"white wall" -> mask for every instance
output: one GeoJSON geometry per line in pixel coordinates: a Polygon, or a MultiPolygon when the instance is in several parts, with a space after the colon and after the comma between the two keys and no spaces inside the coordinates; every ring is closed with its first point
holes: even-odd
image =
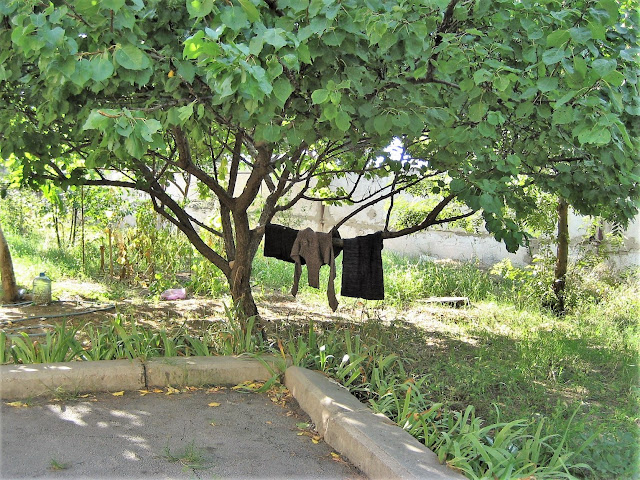
{"type": "MultiPolygon", "coordinates": [[[[415,257],[424,256],[440,259],[451,259],[465,261],[477,261],[484,266],[491,266],[504,259],[510,259],[514,265],[523,266],[531,262],[531,252],[526,248],[522,247],[514,254],[508,252],[502,242],[497,242],[489,233],[471,234],[459,229],[428,229],[422,232],[400,238],[385,240],[384,249],[403,255],[415,257]]],[[[343,218],[357,207],[321,205],[313,202],[301,201],[290,214],[289,223],[298,228],[310,227],[318,231],[328,231],[343,218]]],[[[364,210],[346,222],[339,230],[342,237],[347,238],[383,230],[386,218],[385,201],[364,210]]],[[[622,245],[613,252],[610,259],[613,266],[620,268],[640,265],[640,215],[628,227],[624,234],[622,245]]],[[[570,214],[569,225],[572,255],[578,255],[580,245],[588,241],[588,229],[591,223],[588,218],[570,214]]],[[[356,189],[356,194],[365,195],[373,186],[369,184],[356,189]]],[[[344,187],[348,186],[343,179],[334,183],[344,187]]],[[[534,254],[538,243],[534,240],[531,247],[534,254]]]]}
{"type": "MultiPolygon", "coordinates": [[[[384,246],[385,250],[412,257],[425,256],[437,259],[451,259],[465,261],[477,261],[484,266],[490,266],[506,258],[510,259],[514,265],[522,266],[531,262],[531,256],[527,248],[520,248],[516,254],[509,253],[503,243],[497,241],[489,234],[470,234],[459,229],[429,229],[422,232],[400,238],[385,240],[384,246]]],[[[327,232],[338,222],[357,207],[324,205],[316,202],[301,201],[291,211],[282,213],[274,219],[275,223],[284,223],[296,228],[310,227],[317,231],[327,232]]],[[[347,238],[373,233],[384,228],[386,212],[384,200],[378,204],[368,208],[346,222],[339,230],[342,237],[347,238]]],[[[622,246],[611,255],[611,263],[617,267],[640,266],[640,216],[637,216],[625,232],[622,246]]],[[[581,242],[585,242],[589,223],[589,219],[571,214],[569,220],[569,228],[573,254],[575,255],[581,242]]],[[[194,199],[188,211],[201,221],[206,222],[210,220],[213,201],[201,202],[194,199]]],[[[365,183],[356,190],[356,195],[366,196],[370,191],[377,190],[382,184],[365,183]]],[[[246,175],[241,174],[236,187],[235,195],[239,195],[244,187],[246,175]]],[[[348,181],[340,179],[333,183],[349,189],[348,181]]],[[[264,185],[261,193],[266,196],[269,192],[264,185]]],[[[536,241],[532,247],[535,253],[536,241]]],[[[196,189],[192,187],[191,192],[195,193],[196,189]]]]}

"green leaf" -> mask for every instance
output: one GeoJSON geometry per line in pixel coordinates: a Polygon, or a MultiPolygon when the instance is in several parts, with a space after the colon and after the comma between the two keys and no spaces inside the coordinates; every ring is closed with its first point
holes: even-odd
{"type": "Polygon", "coordinates": [[[578,135],[578,139],[581,144],[590,144],[603,145],[609,143],[611,140],[611,134],[609,130],[596,125],[591,129],[585,129],[578,135]]]}
{"type": "Polygon", "coordinates": [[[286,32],[280,28],[268,28],[264,33],[262,37],[265,43],[272,45],[277,50],[287,45],[287,41],[285,35],[286,32]]]}
{"type": "Polygon", "coordinates": [[[273,85],[273,92],[276,97],[280,102],[282,106],[289,97],[293,91],[291,84],[288,79],[284,78],[278,78],[273,85]]]}
{"type": "Polygon", "coordinates": [[[177,74],[181,77],[188,83],[192,83],[195,77],[195,67],[190,61],[186,61],[174,60],[177,67],[177,74]]]}
{"type": "Polygon", "coordinates": [[[251,39],[249,43],[249,51],[252,55],[256,56],[259,55],[263,48],[264,44],[264,39],[260,36],[256,36],[251,39]]]}
{"type": "Polygon", "coordinates": [[[603,80],[612,85],[616,87],[621,87],[625,80],[625,76],[621,73],[617,71],[614,70],[608,74],[604,76],[603,75],[603,80]]]}
{"type": "Polygon", "coordinates": [[[574,111],[572,107],[568,106],[555,110],[552,116],[552,124],[554,125],[567,124],[573,121],[574,117],[574,111]]]}
{"type": "Polygon", "coordinates": [[[460,193],[467,188],[466,184],[463,180],[459,179],[453,179],[450,183],[449,187],[452,193],[456,194],[460,193]]]}
{"type": "Polygon", "coordinates": [[[329,91],[325,89],[318,89],[313,92],[311,97],[314,104],[322,104],[326,102],[329,96],[329,91]]]}
{"type": "Polygon", "coordinates": [[[482,209],[490,213],[500,213],[502,209],[502,205],[500,201],[493,196],[487,193],[482,193],[479,200],[480,201],[480,205],[482,209]]]}
{"type": "Polygon", "coordinates": [[[489,80],[491,78],[491,74],[488,70],[484,69],[480,69],[474,73],[473,78],[474,81],[476,85],[479,85],[484,82],[489,80]]]}
{"type": "Polygon", "coordinates": [[[373,124],[375,129],[377,133],[381,134],[385,134],[390,131],[393,125],[393,119],[391,115],[387,114],[382,114],[377,116],[374,120],[373,124]]]}
{"type": "Polygon", "coordinates": [[[545,65],[549,65],[554,64],[559,62],[565,58],[565,53],[564,49],[558,48],[552,48],[545,51],[542,56],[542,60],[545,65]]]}
{"type": "Polygon", "coordinates": [[[306,44],[300,44],[298,48],[297,47],[298,58],[303,62],[310,65],[312,61],[308,45],[306,44]]]}
{"type": "Polygon", "coordinates": [[[187,0],[187,10],[189,14],[190,18],[199,18],[203,17],[207,15],[212,11],[214,4],[214,0],[187,0]]]}
{"type": "Polygon", "coordinates": [[[142,50],[131,44],[127,44],[119,48],[115,49],[114,58],[118,64],[127,69],[132,70],[143,70],[150,66],[150,61],[147,55],[142,50]]]}
{"type": "Polygon", "coordinates": [[[125,5],[125,0],[101,0],[100,3],[100,7],[103,8],[107,9],[112,10],[116,12],[125,5]]]}
{"type": "Polygon", "coordinates": [[[195,100],[187,105],[183,106],[178,109],[180,122],[183,123],[187,121],[193,114],[193,110],[195,102],[195,100]]]}
{"type": "Polygon", "coordinates": [[[593,37],[591,32],[588,28],[582,27],[572,27],[569,31],[571,38],[575,43],[580,44],[586,44],[593,37]]]}
{"type": "Polygon", "coordinates": [[[547,47],[557,47],[562,45],[568,41],[571,37],[569,30],[559,30],[552,33],[547,36],[547,47]]]}
{"type": "Polygon", "coordinates": [[[256,127],[256,133],[255,135],[258,140],[264,140],[270,143],[274,143],[278,142],[281,138],[281,126],[272,124],[268,124],[266,125],[260,125],[256,127]]]}
{"type": "Polygon", "coordinates": [[[611,72],[616,70],[617,64],[616,59],[598,59],[593,61],[591,65],[592,69],[596,71],[601,78],[606,76],[611,72]]]}
{"type": "MultiPolygon", "coordinates": [[[[92,130],[90,129],[104,130],[108,126],[110,122],[110,118],[100,113],[96,110],[93,110],[89,115],[82,128],[84,130],[92,130]]],[[[116,115],[118,112],[114,110],[103,110],[102,112],[108,115],[116,115]]]]}
{"type": "Polygon", "coordinates": [[[248,17],[242,7],[233,6],[227,7],[221,12],[220,19],[226,26],[235,31],[238,31],[249,26],[249,22],[248,17]]]}
{"type": "Polygon", "coordinates": [[[154,119],[147,119],[142,122],[142,126],[140,132],[142,137],[149,142],[153,142],[153,135],[162,129],[162,124],[158,120],[154,119]]]}
{"type": "Polygon", "coordinates": [[[336,125],[341,131],[345,132],[349,130],[351,126],[351,119],[348,113],[341,110],[337,114],[335,118],[336,125]]]}
{"type": "Polygon", "coordinates": [[[483,119],[486,112],[487,112],[488,108],[487,104],[480,101],[473,104],[469,107],[469,119],[473,122],[479,122],[483,119]]]}
{"type": "Polygon", "coordinates": [[[65,30],[60,27],[56,27],[52,29],[44,28],[40,30],[40,34],[45,41],[52,46],[56,46],[61,43],[64,38],[65,30]]]}
{"type": "Polygon", "coordinates": [[[493,85],[496,90],[501,91],[505,91],[508,87],[510,83],[510,79],[506,76],[496,76],[493,80],[493,85]]]}
{"type": "Polygon", "coordinates": [[[92,58],[90,62],[91,68],[91,78],[97,82],[101,82],[111,77],[114,71],[113,63],[108,59],[108,53],[104,53],[106,54],[92,58]]]}
{"type": "Polygon", "coordinates": [[[238,0],[241,6],[247,15],[250,22],[256,22],[260,20],[260,14],[257,8],[248,0],[238,0]]]}
{"type": "Polygon", "coordinates": [[[558,89],[559,83],[558,78],[552,77],[544,77],[546,78],[538,79],[537,86],[540,91],[544,93],[556,90],[558,89]]]}

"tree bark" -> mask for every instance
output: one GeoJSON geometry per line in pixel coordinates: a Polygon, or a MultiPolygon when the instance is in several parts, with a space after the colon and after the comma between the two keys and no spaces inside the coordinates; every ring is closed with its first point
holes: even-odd
{"type": "Polygon", "coordinates": [[[553,288],[556,298],[556,311],[561,314],[565,312],[564,298],[564,294],[566,282],[566,276],[568,264],[569,242],[568,215],[568,202],[563,198],[559,198],[557,209],[558,214],[557,237],[557,252],[553,288]]]}
{"type": "Polygon", "coordinates": [[[0,271],[3,291],[2,300],[3,302],[8,303],[18,300],[19,295],[14,272],[12,260],[8,244],[0,226],[0,271]]]}

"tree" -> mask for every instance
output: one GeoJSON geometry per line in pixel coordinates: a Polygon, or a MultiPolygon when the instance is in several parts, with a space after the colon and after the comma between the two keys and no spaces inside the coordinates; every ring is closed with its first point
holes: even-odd
{"type": "Polygon", "coordinates": [[[564,298],[564,294],[569,255],[569,242],[570,244],[568,218],[569,208],[568,204],[563,198],[559,198],[557,208],[557,251],[555,264],[553,289],[556,296],[556,310],[560,313],[564,313],[565,309],[564,298]]]}
{"type": "Polygon", "coordinates": [[[252,262],[268,222],[303,199],[355,204],[353,214],[422,182],[433,181],[430,194],[438,198],[434,208],[413,225],[393,232],[385,225],[384,238],[400,236],[482,211],[486,227],[512,251],[525,242],[525,235],[505,213],[509,208],[524,215],[537,208],[527,186],[562,195],[579,213],[597,213],[623,222],[637,214],[639,193],[637,161],[640,130],[638,20],[637,1],[429,0],[405,2],[386,0],[167,0],[52,1],[9,0],[0,4],[0,117],[1,155],[28,185],[48,181],[63,185],[110,185],[147,192],[157,212],[183,231],[193,246],[225,274],[233,297],[248,315],[256,313],[249,282],[252,262]],[[168,187],[178,174],[193,178],[220,206],[221,228],[214,228],[192,217],[168,187]],[[356,198],[357,184],[370,178],[379,178],[380,192],[356,198]],[[383,150],[396,137],[408,152],[401,160],[391,158],[383,150]],[[220,237],[225,248],[214,251],[199,234],[205,231],[220,237]],[[442,211],[456,198],[469,209],[449,218],[442,211]],[[332,188],[332,179],[350,174],[355,188],[332,188]],[[257,221],[251,221],[247,210],[254,205],[259,211],[257,221]],[[265,199],[258,198],[263,184],[269,190],[265,199]]]}
{"type": "Polygon", "coordinates": [[[2,302],[9,303],[18,300],[19,294],[14,272],[12,260],[8,244],[5,238],[1,226],[0,228],[0,275],[2,286],[2,302]]]}

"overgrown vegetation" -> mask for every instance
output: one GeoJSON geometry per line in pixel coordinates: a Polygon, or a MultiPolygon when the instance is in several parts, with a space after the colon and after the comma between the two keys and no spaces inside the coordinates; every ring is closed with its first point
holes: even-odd
{"type": "MultiPolygon", "coordinates": [[[[588,247],[571,266],[567,286],[567,312],[560,318],[544,305],[553,273],[551,258],[542,256],[524,269],[503,261],[488,272],[472,264],[405,259],[386,254],[384,260],[387,300],[365,303],[342,298],[348,322],[335,316],[333,322],[313,322],[303,314],[269,323],[266,342],[251,321],[243,327],[230,307],[219,321],[199,328],[152,328],[131,313],[120,312],[112,322],[103,325],[62,323],[44,337],[0,334],[0,363],[22,363],[166,356],[229,355],[266,352],[290,355],[294,364],[320,370],[337,379],[376,411],[384,413],[435,451],[441,459],[472,478],[576,478],[638,478],[638,415],[640,400],[638,360],[640,349],[640,282],[637,270],[617,275],[605,266],[606,249],[588,247]],[[423,301],[427,296],[469,296],[473,305],[460,309],[437,307],[423,301]]],[[[133,275],[120,280],[99,269],[99,262],[88,257],[86,275],[106,280],[107,287],[98,300],[126,296],[131,286],[148,286],[151,299],[163,289],[182,283],[193,293],[225,298],[225,281],[191,255],[179,237],[167,230],[149,228],[155,220],[138,214],[148,226],[121,236],[124,242],[137,237],[137,244],[127,245],[133,275]],[[133,254],[138,245],[150,245],[152,234],[156,240],[149,256],[133,254]],[[144,273],[150,264],[156,266],[153,277],[144,273]],[[180,256],[185,262],[169,261],[180,256]]],[[[70,246],[60,249],[44,235],[21,235],[15,229],[8,232],[17,274],[23,285],[44,269],[54,279],[83,276],[77,250],[70,246]]],[[[258,256],[252,280],[263,303],[288,291],[293,275],[293,265],[258,256]]],[[[304,286],[299,294],[304,303],[325,304],[324,293],[304,286]]],[[[88,250],[99,260],[100,249],[88,250]]]]}

